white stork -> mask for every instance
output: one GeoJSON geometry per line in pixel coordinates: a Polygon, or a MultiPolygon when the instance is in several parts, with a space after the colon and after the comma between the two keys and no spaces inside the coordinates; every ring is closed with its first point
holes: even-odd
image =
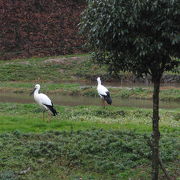
{"type": "Polygon", "coordinates": [[[106,102],[111,105],[112,104],[112,100],[110,94],[110,93],[107,88],[102,85],[101,84],[101,80],[99,76],[97,79],[98,84],[97,89],[99,95],[102,100],[103,105],[105,108],[105,102],[106,102]]]}
{"type": "MultiPolygon", "coordinates": [[[[46,110],[48,110],[53,114],[51,115],[55,116],[57,115],[57,111],[54,109],[52,101],[50,100],[48,96],[42,93],[39,93],[40,87],[40,85],[38,84],[36,84],[34,89],[31,93],[30,95],[34,94],[34,99],[36,102],[38,104],[46,110]]],[[[43,121],[44,119],[44,112],[46,111],[43,111],[43,121]]]]}

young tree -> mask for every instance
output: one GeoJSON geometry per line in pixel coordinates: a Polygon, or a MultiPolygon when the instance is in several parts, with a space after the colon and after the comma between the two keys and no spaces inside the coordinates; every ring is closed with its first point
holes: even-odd
{"type": "Polygon", "coordinates": [[[159,126],[159,101],[160,81],[164,71],[171,70],[179,65],[175,57],[179,57],[180,27],[179,18],[180,20],[180,3],[176,0],[99,0],[88,0],[88,5],[86,9],[83,13],[80,25],[80,32],[87,38],[87,44],[94,53],[96,60],[101,64],[107,64],[111,72],[117,73],[120,71],[129,71],[134,72],[137,76],[149,75],[152,77],[152,81],[154,85],[153,97],[152,138],[152,179],[157,180],[159,171],[159,141],[160,137],[159,126]]]}

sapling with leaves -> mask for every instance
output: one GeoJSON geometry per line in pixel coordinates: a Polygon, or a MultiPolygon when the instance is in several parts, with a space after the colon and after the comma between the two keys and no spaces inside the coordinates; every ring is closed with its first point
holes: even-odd
{"type": "Polygon", "coordinates": [[[166,1],[162,0],[104,0],[106,1],[98,0],[88,0],[88,5],[82,15],[80,26],[80,31],[87,41],[88,48],[93,51],[93,58],[100,64],[107,64],[111,73],[118,74],[119,71],[129,71],[139,76],[149,75],[154,85],[153,98],[152,136],[151,142],[152,144],[152,179],[157,180],[159,172],[159,142],[160,138],[159,123],[159,102],[160,82],[164,72],[172,70],[178,66],[179,62],[177,58],[179,58],[180,36],[180,25],[179,21],[180,15],[180,3],[176,0],[170,0],[166,1]]]}

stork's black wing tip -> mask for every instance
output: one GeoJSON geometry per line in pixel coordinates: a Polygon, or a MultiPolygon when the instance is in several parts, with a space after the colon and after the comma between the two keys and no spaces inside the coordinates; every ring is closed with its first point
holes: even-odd
{"type": "Polygon", "coordinates": [[[53,117],[54,116],[58,115],[58,113],[54,107],[53,106],[44,104],[52,113],[53,117]]]}

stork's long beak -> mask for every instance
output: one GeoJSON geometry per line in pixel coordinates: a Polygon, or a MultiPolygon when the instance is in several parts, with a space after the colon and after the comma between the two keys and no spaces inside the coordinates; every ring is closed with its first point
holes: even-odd
{"type": "Polygon", "coordinates": [[[30,96],[33,94],[36,89],[35,87],[34,89],[30,94],[30,96]]]}

